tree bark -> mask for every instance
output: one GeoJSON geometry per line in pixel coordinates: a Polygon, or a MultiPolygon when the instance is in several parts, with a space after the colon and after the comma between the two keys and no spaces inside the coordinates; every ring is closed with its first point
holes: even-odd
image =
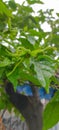
{"type": "Polygon", "coordinates": [[[24,112],[24,116],[26,120],[26,122],[28,126],[29,129],[27,130],[42,130],[43,124],[42,114],[43,112],[43,106],[39,98],[38,91],[37,87],[32,85],[31,88],[32,86],[33,97],[28,97],[28,101],[29,99],[28,104],[29,102],[27,109],[26,107],[26,112],[24,112]],[[26,117],[26,115],[27,115],[27,116],[26,117]]]}
{"type": "Polygon", "coordinates": [[[40,99],[39,98],[37,87],[32,85],[31,88],[32,88],[33,96],[28,96],[20,94],[21,93],[14,92],[12,84],[8,83],[5,88],[6,91],[9,96],[9,99],[12,103],[21,113],[25,119],[26,122],[28,127],[28,130],[42,130],[43,124],[42,118],[43,106],[41,103],[40,99]]]}
{"type": "Polygon", "coordinates": [[[43,123],[42,123],[43,121],[42,121],[42,111],[44,110],[42,109],[42,104],[39,101],[38,104],[34,104],[33,102],[32,107],[30,107],[27,110],[29,112],[27,113],[27,117],[25,117],[29,130],[42,130],[42,127],[43,127],[43,123]],[[29,113],[29,114],[28,114],[29,113]]]}

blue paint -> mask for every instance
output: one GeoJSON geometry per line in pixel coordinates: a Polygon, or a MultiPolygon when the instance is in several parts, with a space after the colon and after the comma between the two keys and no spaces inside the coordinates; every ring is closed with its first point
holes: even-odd
{"type": "MultiPolygon", "coordinates": [[[[56,89],[52,87],[49,88],[49,93],[46,93],[46,92],[45,88],[41,87],[42,88],[38,88],[38,91],[40,99],[44,99],[42,98],[49,100],[53,97],[55,92],[56,92],[56,89]]],[[[21,86],[17,86],[16,92],[17,91],[19,93],[23,93],[28,96],[32,96],[33,94],[32,93],[31,86],[27,84],[25,84],[21,86]]]]}

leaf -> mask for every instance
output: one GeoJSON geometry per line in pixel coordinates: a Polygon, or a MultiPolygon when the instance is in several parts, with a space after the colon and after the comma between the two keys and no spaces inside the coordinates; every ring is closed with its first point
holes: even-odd
{"type": "Polygon", "coordinates": [[[40,31],[40,32],[36,30],[31,30],[31,28],[29,32],[31,36],[37,36],[41,38],[44,38],[46,35],[46,33],[42,31],[40,31]]]}
{"type": "Polygon", "coordinates": [[[0,61],[0,67],[5,67],[11,64],[11,62],[7,57],[2,61],[0,61]]]}
{"type": "Polygon", "coordinates": [[[23,4],[22,8],[24,11],[25,12],[30,13],[34,12],[32,7],[28,6],[24,6],[23,4]]]}
{"type": "Polygon", "coordinates": [[[53,127],[57,122],[58,124],[59,118],[59,90],[58,93],[57,91],[55,95],[52,99],[47,105],[45,109],[43,115],[43,120],[44,118],[43,122],[44,120],[44,125],[43,130],[48,130],[48,129],[53,127]]]}
{"type": "Polygon", "coordinates": [[[21,46],[22,46],[28,49],[32,50],[33,48],[33,46],[28,39],[24,38],[19,38],[20,43],[21,41],[21,46]]]}
{"type": "Polygon", "coordinates": [[[6,107],[5,103],[1,100],[0,101],[0,110],[7,108],[6,107]]]}
{"type": "Polygon", "coordinates": [[[0,110],[7,108],[6,107],[6,102],[5,102],[7,98],[5,97],[7,97],[5,93],[4,94],[4,90],[1,86],[0,88],[0,95],[1,93],[0,100],[0,110]]]}
{"type": "Polygon", "coordinates": [[[59,13],[57,13],[56,14],[59,18],[59,13]]]}
{"type": "Polygon", "coordinates": [[[1,59],[2,55],[4,60],[4,56],[5,58],[8,57],[8,52],[7,54],[8,50],[8,47],[4,46],[5,45],[0,44],[0,59],[1,57],[0,61],[2,58],[1,59]]]}
{"type": "Polygon", "coordinates": [[[26,1],[30,4],[34,4],[38,3],[39,4],[43,4],[43,2],[39,0],[28,0],[26,1]]]}
{"type": "Polygon", "coordinates": [[[4,68],[1,68],[0,71],[0,78],[1,78],[4,71],[4,68]]]}
{"type": "Polygon", "coordinates": [[[29,42],[33,45],[36,43],[34,42],[36,42],[34,37],[33,36],[29,36],[27,37],[29,42]]]}
{"type": "Polygon", "coordinates": [[[34,66],[34,69],[36,73],[37,79],[39,80],[40,84],[46,88],[46,90],[48,90],[49,82],[50,77],[53,76],[55,71],[53,69],[53,63],[52,65],[47,61],[42,61],[44,60],[37,62],[33,62],[34,66]]]}
{"type": "Polygon", "coordinates": [[[22,66],[20,70],[20,68],[19,65],[15,70],[16,71],[12,71],[14,72],[10,75],[9,76],[7,72],[7,75],[8,79],[13,83],[15,91],[18,84],[18,80],[20,80],[22,82],[26,81],[30,81],[35,84],[37,85],[41,85],[40,84],[36,77],[31,74],[29,74],[31,73],[24,70],[23,70],[22,66]]]}
{"type": "Polygon", "coordinates": [[[29,81],[36,85],[36,86],[40,86],[40,82],[38,81],[36,77],[29,73],[22,71],[24,72],[20,72],[20,79],[24,81],[29,81]]]}
{"type": "MultiPolygon", "coordinates": [[[[11,81],[13,85],[15,90],[16,90],[16,87],[18,83],[17,79],[18,81],[19,78],[19,67],[15,69],[11,74],[8,72],[6,74],[8,78],[10,81],[10,83],[11,81]]],[[[11,72],[11,71],[10,70],[10,72],[11,72]]]]}
{"type": "Polygon", "coordinates": [[[5,4],[1,1],[0,2],[0,14],[4,14],[9,17],[12,16],[11,12],[10,11],[5,4]]]}
{"type": "Polygon", "coordinates": [[[38,49],[36,49],[31,52],[31,56],[35,56],[34,57],[38,55],[36,54],[42,53],[44,50],[40,48],[38,49]]]}
{"type": "Polygon", "coordinates": [[[13,106],[10,101],[7,95],[4,90],[4,88],[0,87],[0,95],[1,93],[0,100],[0,110],[5,109],[6,109],[10,112],[13,106]]]}
{"type": "Polygon", "coordinates": [[[15,11],[17,6],[16,7],[16,2],[15,4],[14,0],[10,0],[9,2],[9,6],[10,6],[12,10],[13,8],[13,11],[15,11]]]}

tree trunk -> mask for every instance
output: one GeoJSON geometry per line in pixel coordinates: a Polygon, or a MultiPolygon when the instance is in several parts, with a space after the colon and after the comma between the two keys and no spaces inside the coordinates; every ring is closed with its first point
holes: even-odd
{"type": "Polygon", "coordinates": [[[30,117],[28,118],[27,116],[26,121],[27,125],[29,129],[27,130],[42,130],[43,125],[42,122],[42,105],[40,103],[35,107],[33,106],[32,110],[28,111],[29,112],[28,116],[30,117]],[[31,115],[29,115],[29,114],[30,114],[31,115]]]}
{"type": "Polygon", "coordinates": [[[22,114],[25,118],[28,128],[28,130],[42,130],[43,124],[42,114],[43,112],[43,106],[39,98],[37,87],[33,86],[32,87],[33,97],[27,97],[28,99],[28,104],[27,108],[23,111],[21,112],[22,114]]]}
{"type": "Polygon", "coordinates": [[[32,92],[33,92],[33,96],[29,96],[23,95],[19,93],[15,92],[14,91],[13,87],[11,83],[7,83],[6,87],[5,88],[6,92],[9,96],[9,98],[12,103],[21,113],[25,119],[26,122],[28,127],[28,130],[42,130],[43,125],[42,121],[43,123],[42,119],[43,105],[42,106],[41,102],[39,98],[38,91],[37,87],[36,87],[31,84],[32,92]]]}

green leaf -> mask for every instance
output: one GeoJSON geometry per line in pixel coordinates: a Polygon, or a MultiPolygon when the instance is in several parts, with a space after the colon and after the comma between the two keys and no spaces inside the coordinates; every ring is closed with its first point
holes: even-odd
{"type": "Polygon", "coordinates": [[[24,11],[25,12],[30,13],[34,12],[32,7],[28,6],[24,6],[23,4],[22,8],[24,11]]]}
{"type": "Polygon", "coordinates": [[[12,70],[12,71],[9,71],[12,72],[11,74],[9,72],[6,73],[7,77],[8,77],[8,79],[10,80],[10,82],[12,82],[13,85],[15,90],[15,91],[18,83],[18,81],[17,80],[19,79],[19,67],[17,68],[14,71],[12,70]],[[12,71],[13,71],[13,72],[12,71]]]}
{"type": "Polygon", "coordinates": [[[35,43],[36,42],[34,37],[33,36],[29,36],[27,37],[29,42],[30,42],[30,44],[34,45],[35,43]]]}
{"type": "Polygon", "coordinates": [[[32,30],[30,30],[29,32],[31,36],[38,36],[38,38],[41,37],[39,38],[44,38],[46,35],[46,33],[42,31],[38,32],[40,31],[32,30]]]}
{"type": "Polygon", "coordinates": [[[49,83],[49,79],[54,75],[55,71],[53,69],[53,63],[52,65],[47,61],[40,61],[38,62],[33,62],[34,66],[34,69],[36,73],[37,79],[39,80],[40,84],[46,88],[47,91],[48,89],[49,83]]]}
{"type": "Polygon", "coordinates": [[[20,46],[24,46],[22,47],[32,50],[33,48],[33,46],[27,38],[21,38],[17,39],[21,42],[21,44],[20,46]]]}
{"type": "Polygon", "coordinates": [[[0,78],[1,78],[4,71],[4,68],[1,68],[0,71],[0,78]]]}
{"type": "Polygon", "coordinates": [[[16,2],[15,4],[14,0],[10,0],[9,2],[9,6],[14,10],[12,11],[15,11],[17,6],[16,7],[16,2]]]}
{"type": "Polygon", "coordinates": [[[0,100],[0,110],[7,108],[6,107],[5,102],[4,104],[3,100],[0,100]]]}
{"type": "Polygon", "coordinates": [[[0,14],[4,14],[9,17],[12,16],[11,12],[10,11],[5,4],[1,1],[0,2],[0,14]]]}
{"type": "Polygon", "coordinates": [[[43,4],[43,2],[39,0],[28,0],[26,1],[30,4],[34,4],[38,3],[39,4],[43,4]]]}
{"type": "Polygon", "coordinates": [[[54,125],[58,123],[59,119],[59,90],[58,93],[57,91],[55,95],[52,99],[47,105],[44,111],[43,115],[44,123],[43,130],[48,130],[48,129],[53,127],[54,125]]]}
{"type": "Polygon", "coordinates": [[[0,59],[1,61],[3,55],[3,58],[6,57],[4,58],[8,57],[7,51],[8,49],[8,47],[3,46],[5,45],[0,44],[0,59]]]}
{"type": "Polygon", "coordinates": [[[5,109],[6,109],[6,105],[7,107],[5,100],[6,102],[7,97],[5,93],[4,94],[4,90],[1,86],[0,88],[0,95],[1,93],[0,100],[0,110],[5,109]]]}
{"type": "Polygon", "coordinates": [[[59,13],[56,13],[58,17],[59,17],[59,13]]]}
{"type": "Polygon", "coordinates": [[[11,64],[11,62],[6,56],[6,59],[5,57],[3,61],[0,61],[0,67],[5,67],[11,64]]]}
{"type": "Polygon", "coordinates": [[[34,76],[29,72],[25,71],[25,69],[23,70],[22,66],[21,69],[20,69],[19,65],[15,70],[16,71],[12,71],[14,72],[9,75],[9,73],[7,73],[7,76],[9,80],[13,83],[15,89],[15,91],[18,84],[18,80],[20,80],[22,82],[26,81],[30,81],[35,84],[40,86],[40,84],[36,77],[34,76]]]}
{"type": "Polygon", "coordinates": [[[37,78],[30,73],[26,72],[23,71],[23,73],[21,70],[20,75],[20,79],[24,81],[29,81],[36,85],[37,86],[41,87],[40,86],[40,83],[37,78]]]}

